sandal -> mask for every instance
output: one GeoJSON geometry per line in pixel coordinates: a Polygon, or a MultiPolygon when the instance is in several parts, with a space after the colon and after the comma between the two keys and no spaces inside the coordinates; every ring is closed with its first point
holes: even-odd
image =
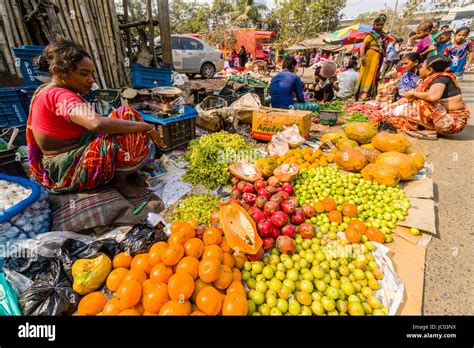
{"type": "Polygon", "coordinates": [[[435,131],[431,131],[423,130],[415,131],[405,130],[404,132],[408,135],[415,138],[427,140],[436,140],[438,139],[437,132],[435,131]]]}

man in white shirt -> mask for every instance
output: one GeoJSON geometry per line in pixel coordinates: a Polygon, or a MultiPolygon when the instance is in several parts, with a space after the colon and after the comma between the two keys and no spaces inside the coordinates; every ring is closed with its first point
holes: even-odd
{"type": "Polygon", "coordinates": [[[340,75],[338,79],[337,88],[335,88],[335,96],[339,99],[345,100],[350,98],[354,96],[359,75],[356,69],[357,62],[354,60],[350,60],[346,70],[340,75]]]}

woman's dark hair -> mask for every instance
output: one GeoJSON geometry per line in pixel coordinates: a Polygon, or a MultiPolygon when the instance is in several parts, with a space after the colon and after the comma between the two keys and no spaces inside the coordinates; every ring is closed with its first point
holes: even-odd
{"type": "Polygon", "coordinates": [[[292,70],[295,66],[296,68],[297,63],[296,59],[292,56],[288,56],[286,57],[285,57],[282,64],[282,68],[285,69],[292,70]]]}
{"type": "Polygon", "coordinates": [[[441,37],[444,36],[448,36],[450,37],[452,33],[452,32],[451,30],[447,30],[447,31],[442,32],[437,36],[441,37]]]}
{"type": "Polygon", "coordinates": [[[43,54],[36,60],[36,64],[41,71],[52,73],[51,68],[54,66],[58,66],[60,74],[68,74],[72,72],[77,68],[76,64],[86,57],[92,59],[91,55],[80,45],[72,41],[62,39],[52,42],[44,49],[43,54]]]}
{"type": "Polygon", "coordinates": [[[470,28],[465,26],[463,27],[461,27],[456,30],[455,34],[458,34],[459,32],[466,31],[469,36],[470,30],[470,28]]]}
{"type": "Polygon", "coordinates": [[[357,65],[357,61],[355,60],[350,60],[347,66],[347,69],[354,69],[357,65]]]}
{"type": "Polygon", "coordinates": [[[421,61],[421,55],[419,53],[413,52],[408,52],[410,53],[406,53],[403,57],[405,60],[405,58],[413,62],[418,62],[418,65],[421,61]]]}
{"type": "Polygon", "coordinates": [[[426,58],[426,63],[428,68],[432,68],[435,72],[443,72],[449,67],[451,63],[451,59],[446,55],[438,55],[430,57],[426,58]]]}
{"type": "Polygon", "coordinates": [[[449,29],[449,25],[444,25],[440,28],[441,30],[445,29],[449,29]]]}
{"type": "Polygon", "coordinates": [[[416,33],[417,32],[413,31],[411,32],[410,32],[409,36],[410,38],[416,35],[416,33]]]}
{"type": "Polygon", "coordinates": [[[424,21],[418,25],[417,30],[424,32],[431,32],[433,28],[433,23],[430,21],[424,21]]]}
{"type": "Polygon", "coordinates": [[[384,14],[379,14],[375,20],[374,19],[374,24],[380,23],[381,22],[386,22],[387,20],[387,16],[384,14]]]}

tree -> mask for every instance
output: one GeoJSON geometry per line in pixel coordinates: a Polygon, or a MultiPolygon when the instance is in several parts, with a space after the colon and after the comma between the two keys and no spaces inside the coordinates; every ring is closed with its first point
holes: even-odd
{"type": "Polygon", "coordinates": [[[234,10],[234,7],[230,0],[214,0],[210,8],[209,25],[208,31],[203,34],[204,39],[208,42],[218,47],[225,47],[225,38],[230,35],[225,35],[231,25],[231,14],[234,10]]]}
{"type": "Polygon", "coordinates": [[[208,31],[209,26],[210,6],[206,3],[199,3],[195,0],[191,1],[185,0],[174,0],[170,2],[170,20],[172,33],[178,34],[191,33],[200,33],[208,31]]]}
{"type": "Polygon", "coordinates": [[[261,12],[267,10],[266,6],[261,4],[257,4],[252,0],[237,0],[234,9],[231,14],[231,20],[233,25],[240,27],[250,27],[259,26],[263,22],[261,12]]]}

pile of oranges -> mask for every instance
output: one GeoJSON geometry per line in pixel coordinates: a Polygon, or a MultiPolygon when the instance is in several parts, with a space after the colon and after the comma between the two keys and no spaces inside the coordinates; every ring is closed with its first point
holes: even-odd
{"type": "Polygon", "coordinates": [[[286,163],[294,163],[299,165],[301,169],[309,169],[316,168],[320,166],[326,166],[334,161],[334,153],[325,153],[320,150],[312,151],[314,150],[308,147],[306,148],[300,148],[290,149],[285,155],[280,157],[274,156],[271,158],[279,165],[286,163]]]}
{"type": "Polygon", "coordinates": [[[167,242],[160,241],[154,244],[147,253],[138,254],[133,257],[123,252],[116,255],[113,260],[113,268],[106,281],[106,287],[112,295],[109,300],[103,292],[94,292],[83,297],[78,306],[78,315],[246,315],[248,310],[246,293],[242,283],[241,270],[246,259],[245,255],[235,255],[227,243],[221,229],[210,227],[202,234],[202,239],[196,237],[197,222],[193,220],[188,222],[174,221],[171,226],[171,234],[167,242]]]}

